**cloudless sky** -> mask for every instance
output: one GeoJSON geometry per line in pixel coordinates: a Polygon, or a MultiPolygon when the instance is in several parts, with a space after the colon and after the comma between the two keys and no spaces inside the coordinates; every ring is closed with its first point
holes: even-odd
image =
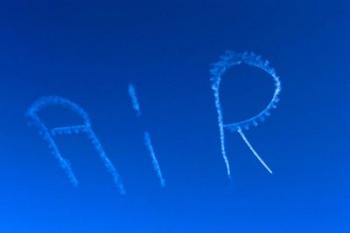
{"type": "MultiPolygon", "coordinates": [[[[323,1],[310,0],[278,1],[268,0],[226,1],[22,1],[13,0],[0,2],[0,184],[0,233],[110,233],[114,232],[137,233],[343,233],[350,231],[349,146],[350,55],[349,4],[347,0],[323,1]],[[246,136],[275,173],[271,176],[257,161],[237,134],[226,133],[227,152],[232,168],[232,180],[227,179],[224,163],[220,153],[219,134],[213,94],[210,85],[210,64],[216,62],[225,50],[252,51],[268,59],[281,77],[282,85],[281,102],[266,122],[246,132],[246,136]],[[106,152],[122,177],[127,192],[127,196],[121,196],[88,139],[83,135],[62,136],[55,138],[63,155],[70,160],[80,182],[80,188],[74,188],[40,136],[36,128],[30,125],[25,113],[32,102],[41,96],[59,95],[76,102],[89,113],[93,127],[106,152]],[[143,130],[149,130],[167,186],[161,188],[143,141],[143,130]],[[136,118],[126,89],[131,81],[136,86],[143,114],[141,118],[136,118]]],[[[262,109],[268,102],[273,92],[273,83],[268,75],[259,70],[242,65],[229,70],[224,76],[221,93],[225,122],[233,122],[245,119],[262,109]]],[[[49,128],[80,122],[76,115],[58,107],[44,109],[40,116],[49,128]]]]}

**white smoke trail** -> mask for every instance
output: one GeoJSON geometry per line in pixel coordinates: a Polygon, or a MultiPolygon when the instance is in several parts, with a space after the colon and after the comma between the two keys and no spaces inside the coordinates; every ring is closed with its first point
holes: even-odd
{"type": "Polygon", "coordinates": [[[73,134],[85,133],[87,128],[85,125],[75,125],[77,126],[73,126],[57,127],[52,129],[51,132],[53,136],[57,135],[61,135],[66,134],[66,135],[73,134]]]}
{"type": "MultiPolygon", "coordinates": [[[[157,158],[155,154],[150,135],[146,130],[144,133],[144,142],[152,160],[152,163],[155,170],[159,179],[160,183],[162,187],[165,187],[165,180],[162,175],[161,169],[157,158]]],[[[142,113],[141,114],[141,109],[136,92],[134,85],[130,83],[128,87],[128,92],[131,99],[132,106],[135,111],[137,116],[140,117],[142,113]]]]}
{"type": "Polygon", "coordinates": [[[264,161],[258,154],[251,144],[250,143],[246,137],[241,129],[238,129],[237,132],[239,133],[243,140],[254,155],[258,160],[270,174],[273,174],[272,170],[269,167],[264,161]]]}
{"type": "Polygon", "coordinates": [[[155,170],[160,181],[162,187],[165,187],[165,181],[162,175],[161,169],[160,168],[159,163],[155,154],[151,140],[150,135],[147,131],[144,134],[144,139],[145,145],[148,150],[151,157],[153,166],[155,170]]]}
{"type": "Polygon", "coordinates": [[[58,161],[60,165],[60,166],[64,171],[68,177],[69,180],[74,187],[76,187],[80,184],[74,173],[71,166],[69,161],[62,156],[54,140],[50,134],[48,129],[47,128],[40,120],[37,116],[33,115],[29,115],[27,116],[31,118],[33,124],[38,128],[39,134],[42,138],[48,145],[48,147],[51,153],[58,161]]]}
{"type": "Polygon", "coordinates": [[[135,110],[137,116],[140,117],[141,115],[141,110],[140,106],[136,93],[135,87],[131,84],[129,84],[128,88],[128,92],[131,99],[133,109],[135,110]]]}
{"type": "Polygon", "coordinates": [[[218,123],[220,140],[220,145],[222,157],[223,157],[226,168],[226,172],[229,179],[231,179],[231,174],[230,163],[226,154],[225,142],[225,138],[224,127],[222,109],[220,103],[219,91],[215,91],[214,89],[215,100],[215,104],[217,112],[218,123]]]}
{"type": "Polygon", "coordinates": [[[124,195],[126,194],[126,191],[123,185],[120,177],[116,169],[113,164],[108,157],[105,152],[101,144],[94,131],[90,128],[88,128],[87,131],[87,135],[96,150],[98,154],[102,160],[107,170],[112,176],[114,180],[114,182],[117,186],[121,194],[124,195]]]}
{"type": "Polygon", "coordinates": [[[220,137],[220,141],[221,153],[225,163],[228,177],[230,177],[231,172],[230,169],[230,165],[226,154],[225,145],[225,128],[232,132],[238,132],[251,151],[264,167],[272,174],[271,170],[261,158],[249,142],[243,133],[242,129],[248,129],[252,126],[257,126],[259,122],[263,122],[270,114],[270,111],[276,107],[279,100],[279,95],[281,91],[281,82],[274,69],[270,66],[268,61],[253,53],[243,52],[245,53],[238,53],[231,51],[227,51],[220,59],[217,63],[215,63],[210,71],[211,75],[211,86],[214,93],[215,105],[217,111],[218,125],[220,137]],[[265,108],[257,114],[250,118],[242,121],[228,124],[224,124],[223,115],[220,99],[220,86],[223,74],[230,68],[239,64],[244,64],[261,69],[270,75],[274,82],[275,88],[272,98],[265,108]]]}
{"type": "Polygon", "coordinates": [[[93,145],[97,152],[99,156],[102,160],[108,172],[112,175],[113,179],[119,190],[120,194],[126,194],[125,190],[119,175],[117,171],[112,163],[107,156],[101,144],[92,129],[90,121],[87,113],[78,105],[65,98],[54,96],[50,96],[48,97],[43,97],[34,102],[30,107],[27,114],[34,124],[38,129],[43,138],[48,144],[48,146],[51,152],[58,160],[61,166],[69,178],[71,182],[74,186],[78,186],[78,181],[68,161],[69,160],[64,159],[59,150],[53,138],[56,134],[64,134],[68,135],[71,134],[86,133],[90,141],[93,145]],[[80,125],[61,127],[55,128],[50,131],[48,129],[38,116],[39,111],[46,107],[50,106],[52,105],[60,106],[68,109],[72,111],[78,115],[84,120],[84,124],[80,125]]]}

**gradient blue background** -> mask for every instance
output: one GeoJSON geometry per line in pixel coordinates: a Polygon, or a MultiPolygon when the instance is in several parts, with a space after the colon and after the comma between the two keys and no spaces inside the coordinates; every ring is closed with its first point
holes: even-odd
{"type": "MultiPolygon", "coordinates": [[[[349,94],[350,57],[349,6],[348,1],[187,1],[0,1],[0,154],[0,233],[54,233],[58,232],[91,233],[111,232],[154,233],[232,233],[341,233],[349,232],[349,174],[346,168],[349,163],[349,94]],[[236,134],[227,134],[227,149],[232,168],[232,182],[228,181],[220,153],[216,111],[209,80],[209,68],[227,48],[237,51],[254,51],[269,59],[281,77],[283,87],[280,105],[267,122],[247,132],[247,137],[275,172],[272,177],[264,170],[236,134]],[[96,133],[122,176],[128,195],[121,197],[88,140],[82,135],[56,138],[64,156],[70,159],[81,184],[78,189],[74,189],[34,127],[28,127],[24,113],[34,100],[42,95],[58,95],[71,99],[86,109],[90,115],[96,133]],[[143,129],[149,129],[167,184],[166,188],[161,190],[143,142],[143,129]],[[137,119],[131,107],[126,86],[131,81],[137,87],[144,118],[137,119]]],[[[230,70],[224,77],[222,92],[225,121],[230,122],[248,117],[262,108],[273,92],[271,79],[259,70],[243,66],[230,70]]],[[[48,126],[67,125],[78,120],[74,116],[58,108],[51,108],[41,114],[48,126]]]]}

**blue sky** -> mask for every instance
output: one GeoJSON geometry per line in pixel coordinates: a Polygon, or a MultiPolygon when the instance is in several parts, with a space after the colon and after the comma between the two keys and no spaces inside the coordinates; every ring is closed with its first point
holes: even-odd
{"type": "MultiPolygon", "coordinates": [[[[0,231],[6,233],[28,232],[39,233],[71,232],[86,233],[104,232],[171,233],[221,233],[232,232],[243,233],[348,232],[350,227],[346,220],[350,218],[348,157],[349,119],[349,21],[347,1],[150,1],[1,1],[0,6],[0,104],[2,111],[0,118],[0,183],[0,231]],[[232,180],[228,180],[221,154],[214,99],[210,84],[210,66],[228,49],[240,52],[253,51],[269,60],[281,78],[282,85],[281,102],[268,120],[257,127],[245,132],[251,143],[272,168],[274,175],[269,175],[257,161],[237,134],[226,134],[227,153],[232,167],[232,180]],[[122,177],[127,192],[127,196],[121,196],[88,139],[83,135],[61,136],[56,139],[63,155],[70,160],[80,182],[80,188],[73,188],[35,128],[29,125],[25,113],[30,104],[39,97],[47,95],[63,96],[79,104],[89,113],[93,127],[106,152],[122,177]],[[149,131],[167,186],[162,189],[143,141],[143,130],[149,131]],[[131,81],[136,87],[143,115],[139,119],[132,108],[128,94],[128,85],[131,81]]],[[[274,90],[271,80],[264,72],[243,65],[229,70],[223,79],[222,102],[226,122],[245,119],[263,108],[274,90]]],[[[79,120],[76,116],[61,108],[49,108],[40,115],[49,127],[68,125],[79,120]]]]}

